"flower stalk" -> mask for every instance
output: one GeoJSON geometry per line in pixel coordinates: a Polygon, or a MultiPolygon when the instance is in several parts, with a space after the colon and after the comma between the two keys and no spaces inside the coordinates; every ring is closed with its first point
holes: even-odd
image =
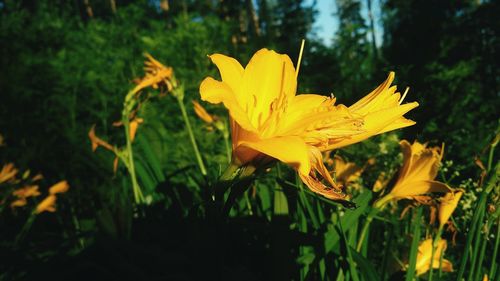
{"type": "Polygon", "coordinates": [[[126,165],[131,178],[133,193],[136,204],[141,204],[145,201],[140,187],[138,183],[135,168],[133,153],[132,143],[129,132],[130,132],[130,122],[127,114],[122,116],[122,121],[124,125],[126,140],[126,151],[124,156],[122,159],[126,165]]]}
{"type": "MultiPolygon", "coordinates": [[[[441,223],[436,234],[433,240],[431,252],[431,261],[434,261],[435,253],[438,246],[438,244],[441,239],[441,237],[443,229],[443,225],[441,223]]],[[[429,269],[428,280],[431,281],[433,280],[433,268],[432,263],[429,269]]],[[[442,265],[441,263],[442,257],[445,255],[441,255],[440,258],[439,268],[440,270],[442,265]]]]}
{"type": "Polygon", "coordinates": [[[207,171],[204,164],[193,132],[185,107],[183,100],[184,98],[184,86],[180,85],[174,88],[172,93],[178,102],[182,115],[190,140],[192,146],[195,154],[198,166],[202,175],[205,177],[207,176],[207,171]]]}

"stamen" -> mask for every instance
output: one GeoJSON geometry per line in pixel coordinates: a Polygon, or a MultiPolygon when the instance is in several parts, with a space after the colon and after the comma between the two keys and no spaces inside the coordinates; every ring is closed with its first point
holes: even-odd
{"type": "Polygon", "coordinates": [[[303,40],[302,38],[301,44],[298,60],[297,64],[296,73],[296,77],[297,79],[298,75],[301,63],[303,53],[305,42],[304,38],[303,40]]]}
{"type": "Polygon", "coordinates": [[[400,106],[406,96],[409,90],[409,87],[406,87],[405,92],[404,92],[402,97],[399,102],[399,104],[400,106]]]}

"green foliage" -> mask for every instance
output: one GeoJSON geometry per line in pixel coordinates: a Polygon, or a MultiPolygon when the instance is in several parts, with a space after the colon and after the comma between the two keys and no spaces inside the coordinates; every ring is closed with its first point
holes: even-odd
{"type": "MultiPolygon", "coordinates": [[[[293,0],[287,1],[44,1],[0,1],[0,89],[0,133],[5,139],[5,147],[0,139],[0,168],[11,161],[22,171],[41,172],[45,178],[40,185],[44,188],[55,179],[67,179],[72,189],[57,201],[57,213],[32,216],[27,208],[9,208],[13,191],[29,181],[0,183],[0,253],[0,280],[88,277],[152,279],[307,280],[413,280],[419,242],[435,233],[429,208],[404,199],[379,212],[370,206],[392,186],[402,161],[399,145],[401,139],[429,141],[431,146],[445,143],[445,157],[437,180],[466,192],[453,217],[458,235],[446,230],[442,237],[450,241],[445,256],[455,267],[456,273],[444,273],[434,270],[434,280],[481,280],[486,272],[492,281],[500,275],[498,265],[498,154],[498,96],[499,4],[493,1],[455,3],[389,0],[382,3],[383,31],[364,17],[367,1],[336,0],[339,28],[330,47],[310,35],[316,14],[315,2],[293,0]],[[253,53],[263,46],[289,55],[295,63],[302,38],[308,38],[299,76],[299,93],[334,94],[346,106],[370,92],[391,69],[396,71],[399,92],[408,84],[411,88],[407,100],[421,104],[410,116],[418,124],[401,132],[390,132],[332,153],[363,168],[362,176],[346,186],[357,208],[351,210],[311,192],[290,168],[277,164],[256,177],[239,170],[229,182],[222,181],[228,162],[224,131],[212,124],[207,124],[195,116],[190,100],[199,100],[199,84],[206,76],[219,77],[207,54],[220,53],[230,55],[245,64],[253,53]],[[129,168],[120,160],[115,174],[113,152],[100,147],[93,153],[88,134],[93,123],[100,138],[119,148],[125,145],[124,127],[112,126],[122,118],[124,98],[143,74],[144,52],[174,69],[175,77],[185,91],[186,120],[174,95],[150,88],[141,92],[135,114],[143,119],[131,148],[137,181],[145,197],[145,204],[134,204],[129,168]],[[371,191],[382,172],[392,179],[382,191],[371,191]],[[224,199],[235,203],[224,218],[219,217],[224,199]],[[198,155],[208,170],[207,175],[200,173],[198,155]],[[384,41],[376,45],[375,32],[383,32],[384,41]],[[199,155],[189,139],[193,132],[199,155]]],[[[203,104],[225,127],[230,124],[225,108],[203,104]]],[[[30,208],[39,203],[38,197],[29,201],[30,208]]]]}

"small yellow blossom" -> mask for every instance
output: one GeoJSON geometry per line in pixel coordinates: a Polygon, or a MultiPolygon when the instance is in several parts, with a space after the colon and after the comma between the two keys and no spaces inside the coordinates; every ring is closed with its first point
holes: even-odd
{"type": "Polygon", "coordinates": [[[375,207],[381,208],[388,202],[392,200],[407,199],[415,199],[424,194],[436,192],[450,192],[451,188],[444,183],[434,180],[437,175],[443,154],[442,148],[437,147],[427,148],[426,144],[422,144],[416,141],[412,144],[405,140],[400,142],[403,153],[403,165],[400,170],[398,178],[392,190],[382,198],[375,202],[375,207]]]}
{"type": "Polygon", "coordinates": [[[452,263],[448,260],[443,258],[441,261],[441,256],[444,255],[444,251],[446,250],[447,244],[446,240],[442,239],[439,240],[435,249],[433,259],[431,262],[432,253],[432,249],[433,239],[427,239],[419,244],[415,270],[417,275],[421,275],[425,273],[430,270],[431,266],[435,269],[439,269],[441,263],[441,268],[443,272],[452,272],[453,268],[452,263]]]}
{"type": "Polygon", "coordinates": [[[134,141],[139,124],[142,124],[144,120],[141,118],[135,117],[134,119],[130,121],[130,126],[129,131],[130,140],[133,141],[134,141]]]}
{"type": "Polygon", "coordinates": [[[49,192],[52,196],[53,195],[60,193],[64,193],[68,191],[69,189],[69,185],[66,180],[64,180],[55,184],[49,188],[49,192]]]}
{"type": "Polygon", "coordinates": [[[375,192],[379,192],[385,188],[389,182],[391,178],[384,172],[381,172],[377,178],[377,179],[374,184],[372,189],[374,193],[375,192]]]}
{"type": "Polygon", "coordinates": [[[35,214],[39,214],[45,211],[52,212],[56,212],[55,205],[57,198],[56,196],[51,194],[51,195],[48,196],[38,204],[35,210],[35,214]]]}
{"type": "Polygon", "coordinates": [[[452,214],[456,208],[460,199],[463,194],[463,191],[458,191],[454,192],[449,192],[444,195],[441,199],[439,207],[439,221],[440,227],[444,226],[448,221],[452,214]]]}
{"type": "Polygon", "coordinates": [[[22,188],[15,190],[12,194],[17,197],[20,198],[35,197],[40,195],[39,188],[39,186],[34,185],[32,186],[26,186],[22,188]]]}
{"type": "Polygon", "coordinates": [[[332,167],[335,173],[335,178],[336,182],[345,186],[356,181],[361,175],[364,169],[363,167],[358,167],[355,163],[351,162],[346,162],[344,159],[337,155],[336,154],[333,158],[327,157],[326,163],[328,164],[328,167],[332,167]]]}
{"type": "Polygon", "coordinates": [[[35,175],[31,180],[33,182],[39,181],[43,179],[43,175],[39,173],[35,175]]]}
{"type": "Polygon", "coordinates": [[[215,120],[215,116],[210,115],[205,109],[204,107],[200,105],[197,101],[194,100],[192,101],[194,110],[196,115],[205,122],[209,124],[213,123],[215,120]]]}
{"type": "Polygon", "coordinates": [[[210,59],[218,68],[223,81],[218,81],[210,77],[205,78],[200,86],[201,99],[214,104],[222,103],[229,110],[233,149],[233,163],[237,165],[246,165],[263,166],[275,159],[288,164],[297,170],[302,180],[311,190],[331,199],[342,201],[347,198],[339,184],[335,184],[323,162],[321,152],[338,148],[361,141],[377,134],[412,125],[415,123],[402,117],[405,113],[418,106],[416,102],[401,105],[402,99],[395,86],[389,87],[394,78],[394,73],[390,73],[386,81],[365,97],[350,107],[335,105],[336,99],[319,95],[309,94],[296,95],[297,85],[296,71],[289,57],[267,49],[260,49],[252,58],[245,68],[235,59],[221,54],[210,55],[210,59]]]}
{"type": "Polygon", "coordinates": [[[168,91],[172,90],[175,83],[173,80],[173,68],[165,66],[148,54],[145,54],[147,59],[144,63],[145,77],[141,78],[136,87],[132,91],[133,93],[137,93],[143,89],[148,87],[152,87],[155,89],[159,87],[159,85],[163,84],[167,86],[168,91]]]}
{"type": "Polygon", "coordinates": [[[14,200],[10,205],[11,208],[19,207],[23,207],[23,206],[27,205],[27,200],[24,198],[19,198],[21,199],[14,200]]]}
{"type": "Polygon", "coordinates": [[[18,168],[17,170],[12,163],[9,163],[4,165],[0,171],[0,183],[6,182],[13,179],[18,172],[18,168]]]}

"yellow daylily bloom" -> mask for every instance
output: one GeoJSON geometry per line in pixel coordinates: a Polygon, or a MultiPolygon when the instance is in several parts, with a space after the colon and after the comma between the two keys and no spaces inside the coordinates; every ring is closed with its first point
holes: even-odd
{"type": "Polygon", "coordinates": [[[17,173],[18,173],[18,169],[16,169],[13,163],[9,163],[4,165],[0,171],[0,183],[6,182],[14,178],[17,173]]]}
{"type": "Polygon", "coordinates": [[[457,191],[455,192],[449,192],[444,195],[441,199],[439,207],[439,219],[440,227],[444,226],[447,222],[456,208],[460,199],[463,194],[463,191],[457,191]]]}
{"type": "Polygon", "coordinates": [[[43,179],[43,175],[39,173],[35,175],[31,180],[33,182],[35,182],[43,179]]]}
{"type": "Polygon", "coordinates": [[[34,213],[39,214],[45,211],[52,212],[56,212],[55,205],[57,198],[55,195],[49,195],[37,205],[37,206],[34,213]]]}
{"type": "Polygon", "coordinates": [[[223,103],[229,112],[232,137],[233,163],[237,165],[251,164],[257,166],[265,164],[275,159],[285,163],[295,168],[306,185],[314,191],[328,198],[343,200],[345,197],[340,186],[335,184],[323,163],[321,151],[327,151],[361,141],[371,136],[388,131],[412,125],[415,123],[402,117],[405,113],[418,106],[416,102],[402,105],[400,96],[395,87],[389,88],[395,75],[391,72],[385,82],[364,98],[349,108],[343,105],[335,105],[336,99],[320,95],[310,94],[296,95],[297,83],[296,71],[289,57],[267,49],[262,49],[255,53],[245,68],[235,59],[221,54],[210,55],[210,59],[218,68],[223,81],[218,81],[210,77],[205,78],[200,86],[201,99],[214,104],[223,103]],[[319,173],[321,177],[328,185],[323,184],[315,173],[319,173]]]}
{"type": "Polygon", "coordinates": [[[433,239],[426,239],[419,245],[416,263],[416,268],[415,266],[417,276],[425,273],[430,270],[431,266],[435,269],[440,269],[440,261],[441,263],[441,270],[444,272],[452,272],[453,268],[452,263],[448,260],[443,258],[441,261],[441,255],[444,255],[444,251],[446,250],[447,244],[446,240],[442,239],[439,240],[436,247],[434,251],[434,256],[431,262],[432,253],[432,249],[433,239]]]}
{"type": "Polygon", "coordinates": [[[64,180],[55,184],[49,188],[49,192],[52,196],[53,195],[60,193],[64,193],[68,191],[69,189],[69,185],[66,180],[64,180]]]}
{"type": "Polygon", "coordinates": [[[14,200],[10,205],[11,208],[19,207],[23,207],[23,206],[27,205],[27,200],[24,198],[19,198],[21,199],[14,200]]]}
{"type": "Polygon", "coordinates": [[[149,87],[158,88],[161,83],[167,86],[168,91],[172,91],[173,85],[172,81],[174,74],[172,68],[165,66],[161,63],[148,54],[145,55],[147,59],[144,63],[145,77],[141,78],[136,87],[132,91],[133,93],[137,93],[143,89],[149,87]]]}
{"type": "Polygon", "coordinates": [[[5,145],[4,141],[4,137],[0,134],[0,146],[4,146],[5,145]]]}
{"type": "Polygon", "coordinates": [[[335,178],[336,182],[341,183],[339,184],[346,185],[355,182],[361,175],[365,167],[359,167],[354,163],[345,161],[341,156],[336,155],[332,158],[328,157],[326,161],[328,165],[328,167],[332,167],[335,172],[335,178]]]}
{"type": "Polygon", "coordinates": [[[202,105],[199,104],[196,100],[192,100],[194,110],[196,115],[205,122],[209,124],[213,123],[215,120],[214,116],[210,115],[205,109],[202,105]]]}
{"type": "Polygon", "coordinates": [[[35,185],[31,186],[26,186],[24,187],[13,191],[12,194],[17,197],[20,198],[35,197],[40,195],[39,188],[39,186],[35,185]]]}
{"type": "Polygon", "coordinates": [[[434,180],[437,175],[443,154],[443,149],[438,147],[427,148],[426,144],[422,144],[416,141],[412,144],[403,139],[400,143],[403,154],[403,165],[400,170],[398,178],[392,190],[382,198],[377,201],[374,206],[378,208],[382,207],[388,202],[392,200],[407,199],[413,199],[417,196],[429,193],[438,192],[450,192],[452,189],[444,183],[434,180]]]}

